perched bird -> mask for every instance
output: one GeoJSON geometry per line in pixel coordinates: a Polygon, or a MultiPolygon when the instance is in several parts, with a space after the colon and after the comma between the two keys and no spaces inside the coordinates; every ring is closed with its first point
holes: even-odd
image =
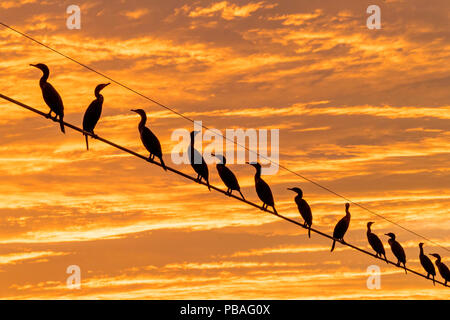
{"type": "Polygon", "coordinates": [[[167,169],[164,162],[162,156],[162,152],[161,145],[157,137],[153,133],[150,129],[145,126],[147,118],[145,111],[141,109],[135,109],[130,111],[135,112],[141,116],[141,120],[138,126],[139,131],[142,143],[143,143],[144,147],[148,150],[150,154],[148,160],[153,162],[155,156],[159,158],[161,165],[165,171],[167,169]]]}
{"type": "Polygon", "coordinates": [[[336,240],[340,240],[344,243],[344,236],[349,227],[351,216],[349,210],[350,204],[346,202],[345,206],[346,214],[336,225],[334,229],[333,236],[333,242],[331,250],[331,252],[335,249],[336,240]]]}
{"type": "Polygon", "coordinates": [[[432,275],[433,281],[433,285],[435,285],[435,281],[436,271],[434,266],[431,260],[424,253],[423,247],[424,243],[419,243],[420,252],[419,257],[420,258],[420,262],[424,269],[427,273],[427,280],[431,274],[432,275]]]}
{"type": "Polygon", "coordinates": [[[378,236],[371,231],[371,225],[375,223],[373,222],[368,222],[367,225],[367,238],[369,243],[373,249],[376,253],[376,256],[382,258],[384,255],[384,258],[387,264],[387,260],[384,247],[382,242],[378,236]]]}
{"type": "Polygon", "coordinates": [[[297,205],[299,212],[304,220],[304,227],[308,227],[308,236],[310,239],[311,235],[311,231],[312,221],[313,219],[311,209],[309,205],[303,198],[303,192],[300,188],[294,187],[296,188],[289,188],[287,189],[297,193],[297,196],[295,197],[295,201],[297,205]]]}
{"type": "Polygon", "coordinates": [[[255,181],[255,186],[257,194],[260,199],[263,203],[262,210],[267,209],[270,205],[273,209],[275,214],[279,215],[278,214],[275,208],[274,204],[274,200],[272,192],[269,186],[261,177],[261,165],[258,163],[250,163],[246,162],[256,168],[256,172],[254,177],[255,181]]]}
{"type": "Polygon", "coordinates": [[[235,190],[239,192],[242,198],[242,199],[246,200],[245,199],[242,193],[241,194],[240,186],[236,177],[232,171],[227,167],[226,166],[226,158],[222,155],[217,155],[213,153],[212,154],[212,155],[221,161],[215,165],[220,177],[226,186],[228,188],[226,193],[231,196],[232,191],[235,190]]]}
{"type": "Polygon", "coordinates": [[[192,167],[197,174],[197,178],[196,179],[199,183],[203,178],[207,184],[209,191],[210,189],[209,178],[209,174],[208,167],[203,157],[200,152],[195,149],[195,137],[200,131],[191,131],[190,136],[191,141],[188,150],[188,156],[192,167]]]}
{"type": "Polygon", "coordinates": [[[448,267],[443,263],[441,262],[441,258],[439,254],[430,254],[433,256],[438,259],[435,262],[435,263],[438,268],[439,272],[444,280],[445,280],[445,285],[447,285],[447,282],[450,281],[450,271],[448,267]]]}
{"type": "Polygon", "coordinates": [[[50,72],[48,67],[44,64],[38,63],[40,64],[31,64],[29,65],[39,69],[44,73],[40,80],[40,86],[44,100],[49,107],[50,107],[50,111],[47,117],[53,119],[51,120],[57,121],[57,117],[59,117],[60,127],[62,132],[65,133],[65,130],[63,122],[64,114],[64,106],[61,97],[54,87],[47,81],[49,77],[50,72]],[[54,119],[51,115],[53,111],[55,115],[54,119]]]}
{"type": "MultiPolygon", "coordinates": [[[[100,84],[96,87],[95,91],[95,95],[96,99],[91,102],[84,115],[83,122],[83,130],[92,134],[95,135],[94,132],[95,127],[100,118],[102,111],[102,109],[104,98],[99,92],[111,83],[106,84],[100,84]]],[[[87,150],[89,150],[88,135],[85,135],[86,144],[87,150]]]]}
{"type": "Polygon", "coordinates": [[[405,270],[405,273],[407,273],[406,266],[406,255],[404,250],[400,243],[396,241],[396,235],[392,233],[387,233],[389,234],[384,234],[390,237],[388,241],[389,244],[393,253],[398,260],[397,265],[398,266],[400,266],[402,262],[405,270]]]}

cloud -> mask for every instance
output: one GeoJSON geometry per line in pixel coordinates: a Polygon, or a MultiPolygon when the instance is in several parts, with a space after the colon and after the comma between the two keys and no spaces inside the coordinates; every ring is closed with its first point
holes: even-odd
{"type": "Polygon", "coordinates": [[[218,13],[219,13],[222,18],[226,20],[232,20],[238,17],[242,18],[250,16],[254,12],[261,9],[269,9],[273,8],[277,6],[277,4],[267,4],[263,1],[259,2],[252,2],[248,4],[241,6],[226,1],[217,2],[208,7],[196,7],[192,9],[188,9],[187,7],[184,7],[184,11],[188,12],[188,16],[192,18],[203,17],[211,17],[218,13]]]}

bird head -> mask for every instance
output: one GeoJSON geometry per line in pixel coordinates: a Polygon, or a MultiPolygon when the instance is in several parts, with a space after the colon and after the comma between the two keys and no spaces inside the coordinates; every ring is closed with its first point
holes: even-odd
{"type": "Polygon", "coordinates": [[[374,222],[368,222],[367,224],[367,228],[370,228],[373,223],[374,225],[374,222]]]}
{"type": "Polygon", "coordinates": [[[396,238],[395,234],[391,233],[388,233],[384,235],[391,237],[390,238],[395,240],[395,236],[396,238]]]}
{"type": "Polygon", "coordinates": [[[292,188],[289,188],[286,190],[290,190],[294,192],[295,192],[302,197],[303,196],[303,192],[300,188],[296,187],[292,188]]]}
{"type": "Polygon", "coordinates": [[[430,255],[438,259],[439,261],[441,259],[440,255],[435,253],[431,254],[430,255]]]}
{"type": "Polygon", "coordinates": [[[140,115],[142,116],[140,117],[146,117],[146,114],[144,110],[142,109],[132,109],[131,111],[136,113],[140,115]]]}
{"type": "Polygon", "coordinates": [[[346,203],[345,206],[346,210],[348,210],[350,206],[350,203],[346,203]]]}
{"type": "Polygon", "coordinates": [[[190,134],[191,138],[193,138],[201,131],[192,131],[190,134]]]}
{"type": "Polygon", "coordinates": [[[45,73],[49,73],[49,67],[48,69],[47,65],[40,63],[36,64],[30,64],[30,66],[40,69],[41,71],[45,73]]]}
{"type": "Polygon", "coordinates": [[[419,247],[422,248],[424,244],[425,243],[420,242],[422,243],[419,243],[419,247]]]}
{"type": "Polygon", "coordinates": [[[97,96],[100,92],[102,90],[107,86],[111,84],[109,83],[105,84],[101,84],[97,85],[96,90],[95,88],[95,93],[97,96]]]}
{"type": "Polygon", "coordinates": [[[221,164],[225,165],[226,163],[226,158],[222,155],[216,155],[215,153],[211,153],[212,156],[215,157],[220,160],[220,164],[221,164]]]}
{"type": "Polygon", "coordinates": [[[257,162],[254,163],[246,162],[246,164],[250,164],[251,165],[257,169],[261,169],[261,165],[257,162]]]}

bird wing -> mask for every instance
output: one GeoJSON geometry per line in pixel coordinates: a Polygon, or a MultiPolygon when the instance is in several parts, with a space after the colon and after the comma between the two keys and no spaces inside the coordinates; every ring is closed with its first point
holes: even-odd
{"type": "Polygon", "coordinates": [[[141,139],[144,145],[148,151],[158,157],[162,157],[162,152],[161,145],[158,139],[149,128],[145,127],[144,127],[141,132],[141,139]]]}
{"type": "Polygon", "coordinates": [[[395,240],[392,244],[392,250],[398,259],[402,262],[406,262],[406,255],[404,250],[400,243],[396,241],[395,240]]]}
{"type": "Polygon", "coordinates": [[[336,225],[333,233],[333,237],[338,239],[343,237],[345,234],[349,226],[349,224],[346,218],[347,217],[343,217],[336,225]]]}
{"type": "Polygon", "coordinates": [[[83,119],[83,129],[86,131],[93,131],[100,118],[102,110],[102,105],[100,101],[96,99],[96,100],[92,101],[85,113],[83,119]]]}
{"type": "Polygon", "coordinates": [[[375,234],[373,233],[369,233],[368,236],[369,243],[376,252],[379,253],[385,254],[385,250],[382,242],[379,237],[375,234]]]}
{"type": "Polygon", "coordinates": [[[220,177],[227,187],[232,189],[233,190],[240,190],[240,187],[237,179],[233,172],[228,168],[225,166],[221,166],[219,167],[218,168],[218,172],[220,177]]]}
{"type": "Polygon", "coordinates": [[[58,115],[63,116],[64,114],[64,109],[63,102],[61,97],[54,87],[49,83],[47,81],[42,87],[42,92],[44,100],[49,107],[54,112],[58,115]]]}
{"type": "Polygon", "coordinates": [[[422,265],[426,272],[427,272],[433,275],[436,275],[435,268],[431,260],[427,256],[423,254],[424,255],[420,255],[420,261],[422,265]]]}
{"type": "Polygon", "coordinates": [[[312,214],[311,209],[308,203],[304,199],[300,199],[300,201],[296,204],[298,204],[298,208],[301,215],[305,220],[308,224],[312,224],[312,214]]]}
{"type": "Polygon", "coordinates": [[[263,179],[259,178],[256,182],[256,190],[259,197],[261,201],[262,201],[270,206],[274,206],[274,202],[273,195],[269,186],[263,179]]]}

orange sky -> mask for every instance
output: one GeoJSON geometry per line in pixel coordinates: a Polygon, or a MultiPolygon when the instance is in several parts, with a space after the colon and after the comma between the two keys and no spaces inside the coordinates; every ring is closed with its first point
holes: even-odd
{"type": "MultiPolygon", "coordinates": [[[[436,0],[433,7],[421,0],[360,1],[194,1],[183,4],[179,1],[76,1],[82,9],[82,30],[67,30],[65,9],[74,2],[22,0],[0,2],[0,21],[13,26],[149,96],[206,125],[223,131],[227,128],[280,128],[280,163],[449,248],[450,240],[448,223],[450,200],[450,129],[450,54],[449,1],[436,0]],[[382,13],[382,30],[368,30],[365,23],[367,6],[378,3],[382,13]]],[[[450,298],[449,290],[339,245],[330,255],[330,241],[313,234],[309,240],[304,230],[174,175],[94,140],[86,153],[83,136],[69,129],[64,136],[54,124],[6,102],[0,100],[0,298],[187,299],[239,298],[244,299],[431,299],[450,298]],[[373,264],[382,267],[381,290],[366,289],[367,267],[373,264]],[[68,265],[80,265],[83,288],[70,291],[66,286],[68,265]]],[[[27,65],[41,62],[51,67],[50,81],[64,98],[66,121],[80,126],[83,113],[93,98],[93,89],[104,79],[6,29],[0,28],[1,93],[47,112],[38,84],[41,72],[27,65]]],[[[102,117],[95,131],[102,136],[144,154],[137,132],[138,116],[128,110],[141,107],[148,112],[150,125],[162,142],[166,163],[170,165],[171,133],[176,128],[192,129],[191,124],[114,84],[104,90],[105,101],[102,117]]],[[[273,189],[278,211],[290,217],[300,218],[288,187],[300,186],[312,207],[315,227],[330,234],[344,212],[344,202],[283,170],[276,175],[264,177],[273,189]]],[[[422,271],[418,259],[418,238],[356,207],[351,207],[352,221],[345,240],[366,248],[365,222],[375,221],[374,230],[388,246],[384,233],[394,232],[405,248],[409,267],[422,271]]],[[[259,203],[253,185],[254,168],[244,165],[229,165],[238,177],[245,196],[259,203]]],[[[425,252],[438,252],[450,266],[448,251],[425,242],[425,252]]],[[[210,166],[211,184],[222,186],[214,166],[210,166]]],[[[183,165],[176,168],[192,174],[191,167],[183,165]]]]}

